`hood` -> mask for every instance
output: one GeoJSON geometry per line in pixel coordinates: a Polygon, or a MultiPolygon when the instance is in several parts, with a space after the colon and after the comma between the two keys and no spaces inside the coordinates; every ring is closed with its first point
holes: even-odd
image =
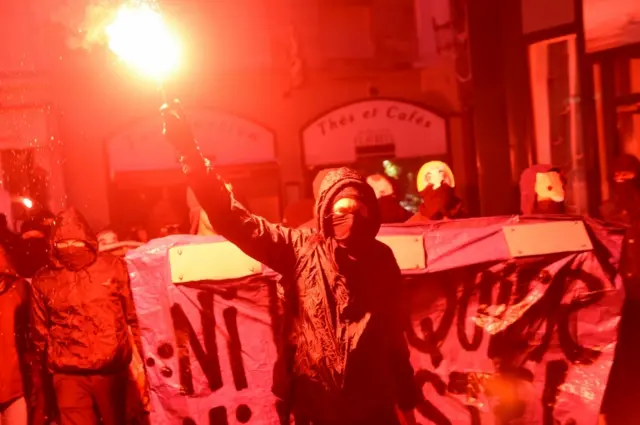
{"type": "Polygon", "coordinates": [[[320,185],[315,208],[318,227],[321,234],[327,236],[327,218],[331,213],[334,198],[344,187],[354,187],[361,193],[369,210],[370,217],[374,224],[375,235],[379,231],[381,223],[380,213],[378,203],[373,189],[367,184],[366,179],[354,170],[343,166],[342,168],[334,169],[328,171],[320,185]]]}
{"type": "Polygon", "coordinates": [[[633,155],[627,154],[623,154],[614,161],[613,165],[612,170],[614,174],[620,172],[627,172],[635,174],[636,178],[640,177],[640,160],[633,155]]]}
{"type": "Polygon", "coordinates": [[[56,218],[51,235],[51,243],[52,245],[65,240],[76,240],[83,241],[97,253],[98,251],[98,240],[96,235],[91,229],[85,218],[74,208],[69,208],[59,214],[56,218]]]}
{"type": "Polygon", "coordinates": [[[559,172],[559,169],[547,164],[536,164],[523,171],[520,177],[519,190],[520,188],[520,209],[522,214],[527,215],[534,214],[536,202],[537,197],[535,192],[536,176],[539,173],[545,173],[553,171],[559,172]]]}
{"type": "MultiPolygon", "coordinates": [[[[13,278],[19,278],[18,274],[10,258],[4,248],[0,244],[0,276],[9,276],[13,278]]],[[[5,279],[0,279],[0,294],[4,293],[9,287],[5,279]]]]}
{"type": "Polygon", "coordinates": [[[626,154],[617,158],[613,163],[611,179],[611,195],[609,201],[603,205],[602,213],[605,219],[616,222],[618,221],[629,224],[633,221],[637,220],[640,213],[640,162],[635,156],[626,154]]]}
{"type": "Polygon", "coordinates": [[[312,188],[313,192],[314,200],[317,200],[321,189],[321,186],[325,178],[329,172],[336,170],[337,169],[331,168],[327,168],[319,171],[316,175],[312,183],[312,188]]]}

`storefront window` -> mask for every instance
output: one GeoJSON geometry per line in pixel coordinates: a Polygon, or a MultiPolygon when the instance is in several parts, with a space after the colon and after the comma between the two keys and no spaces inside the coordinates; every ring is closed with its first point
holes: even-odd
{"type": "Polygon", "coordinates": [[[637,57],[620,57],[614,61],[614,71],[615,97],[622,97],[634,94],[640,94],[640,52],[637,57]]]}
{"type": "Polygon", "coordinates": [[[618,106],[617,111],[617,116],[618,120],[617,124],[620,137],[621,153],[626,153],[634,155],[640,158],[640,104],[636,105],[626,105],[618,106]]]}
{"type": "Polygon", "coordinates": [[[609,199],[609,174],[610,176],[608,156],[609,158],[609,150],[607,144],[607,139],[605,133],[605,124],[603,100],[602,70],[601,65],[597,63],[593,65],[594,89],[594,94],[597,132],[598,146],[598,153],[600,173],[601,199],[609,199]]]}
{"type": "Polygon", "coordinates": [[[581,125],[579,76],[577,62],[576,36],[573,34],[539,42],[529,46],[530,73],[535,129],[535,148],[536,162],[542,164],[551,164],[561,169],[567,179],[567,208],[570,213],[587,213],[587,200],[586,173],[581,125]]]}

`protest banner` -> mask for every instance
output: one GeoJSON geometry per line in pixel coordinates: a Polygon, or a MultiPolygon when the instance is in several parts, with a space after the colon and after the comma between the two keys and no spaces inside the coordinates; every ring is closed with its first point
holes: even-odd
{"type": "MultiPolygon", "coordinates": [[[[623,233],[593,220],[498,217],[452,221],[422,226],[384,226],[378,237],[392,248],[410,288],[411,323],[406,325],[416,382],[422,387],[424,399],[417,409],[418,423],[474,425],[523,424],[595,424],[613,358],[623,290],[616,273],[623,233]]],[[[277,358],[280,295],[275,273],[241,253],[236,247],[218,237],[174,236],[154,241],[127,254],[133,293],[139,318],[152,407],[151,422],[160,425],[289,424],[271,391],[273,371],[277,358]]]]}

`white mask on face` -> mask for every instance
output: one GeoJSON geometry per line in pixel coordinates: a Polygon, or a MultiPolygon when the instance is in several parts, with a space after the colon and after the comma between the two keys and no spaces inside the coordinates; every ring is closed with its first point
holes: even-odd
{"type": "Polygon", "coordinates": [[[551,171],[549,172],[536,174],[535,190],[537,197],[537,201],[545,201],[549,200],[555,202],[564,202],[565,198],[565,193],[563,181],[559,173],[555,171],[551,171]]]}

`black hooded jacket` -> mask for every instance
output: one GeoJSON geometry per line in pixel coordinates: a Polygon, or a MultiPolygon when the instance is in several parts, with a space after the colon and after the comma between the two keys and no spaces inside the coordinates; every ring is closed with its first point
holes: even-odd
{"type": "Polygon", "coordinates": [[[292,403],[293,410],[310,419],[315,424],[395,424],[394,405],[406,410],[414,408],[420,395],[415,386],[403,326],[407,321],[401,295],[403,283],[398,265],[390,248],[374,239],[381,223],[374,192],[362,177],[347,167],[330,171],[324,178],[316,202],[317,229],[293,229],[274,224],[249,212],[235,200],[214,171],[196,160],[193,164],[185,164],[189,182],[214,227],[226,238],[246,253],[281,274],[281,282],[285,295],[285,372],[284,387],[274,381],[274,393],[292,403]],[[363,196],[375,225],[370,229],[371,243],[367,253],[347,272],[337,266],[335,239],[330,237],[330,216],[335,195],[347,186],[356,188],[363,196]]]}
{"type": "Polygon", "coordinates": [[[28,283],[19,277],[4,249],[0,245],[0,406],[24,395],[27,369],[27,357],[29,294],[28,283]]]}
{"type": "Polygon", "coordinates": [[[69,270],[58,264],[48,266],[37,273],[33,280],[33,302],[32,317],[34,328],[33,340],[39,353],[45,357],[50,372],[71,373],[106,373],[122,370],[128,367],[132,354],[128,326],[132,329],[134,339],[138,341],[136,316],[130,291],[128,273],[123,260],[109,254],[98,252],[98,240],[82,216],[75,209],[70,209],[57,216],[51,238],[52,245],[65,240],[83,241],[95,255],[95,260],[84,268],[76,271],[69,270]]]}

